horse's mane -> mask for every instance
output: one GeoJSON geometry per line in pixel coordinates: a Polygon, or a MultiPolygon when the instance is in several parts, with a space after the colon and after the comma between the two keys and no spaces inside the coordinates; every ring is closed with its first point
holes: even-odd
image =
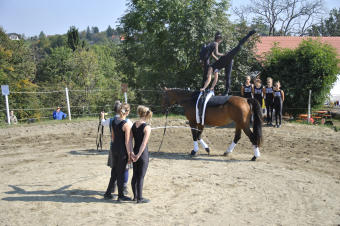
{"type": "Polygon", "coordinates": [[[177,88],[167,88],[167,91],[171,91],[177,93],[179,97],[180,96],[181,96],[185,98],[190,98],[185,100],[188,100],[192,101],[196,100],[199,94],[199,91],[193,90],[195,91],[187,90],[189,89],[177,88]]]}

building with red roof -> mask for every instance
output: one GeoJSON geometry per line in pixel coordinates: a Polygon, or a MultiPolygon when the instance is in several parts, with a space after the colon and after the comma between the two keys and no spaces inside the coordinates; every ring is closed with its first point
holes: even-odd
{"type": "MultiPolygon", "coordinates": [[[[264,56],[268,51],[269,53],[271,49],[276,43],[279,47],[284,48],[288,48],[293,49],[298,47],[298,45],[303,41],[301,40],[314,39],[319,40],[323,43],[326,43],[332,46],[336,49],[338,56],[337,56],[340,60],[340,38],[339,36],[333,37],[313,37],[307,36],[303,37],[291,36],[262,36],[256,46],[255,51],[256,55],[258,55],[260,59],[264,57],[264,56]]],[[[340,75],[338,75],[338,79],[330,93],[331,95],[331,99],[334,100],[340,100],[340,75]]],[[[340,63],[339,66],[340,68],[340,63]]]]}

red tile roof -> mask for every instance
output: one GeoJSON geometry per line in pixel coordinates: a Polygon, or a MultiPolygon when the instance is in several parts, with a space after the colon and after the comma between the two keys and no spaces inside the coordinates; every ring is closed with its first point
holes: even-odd
{"type": "Polygon", "coordinates": [[[263,54],[270,51],[270,50],[274,45],[274,43],[278,43],[278,47],[279,46],[283,48],[288,48],[293,49],[297,47],[301,42],[303,40],[309,39],[309,38],[321,40],[321,42],[329,44],[335,48],[337,49],[338,57],[339,59],[340,57],[340,36],[330,37],[312,37],[308,36],[304,37],[288,36],[264,36],[260,37],[260,42],[257,43],[255,51],[257,55],[261,56],[265,55],[263,54]]]}

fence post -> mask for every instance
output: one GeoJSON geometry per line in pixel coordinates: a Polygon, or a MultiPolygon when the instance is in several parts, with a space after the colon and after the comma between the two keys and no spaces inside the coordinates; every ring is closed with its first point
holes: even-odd
{"type": "Polygon", "coordinates": [[[309,90],[308,106],[308,123],[310,123],[311,115],[311,90],[309,90]]]}
{"type": "Polygon", "coordinates": [[[127,94],[128,93],[124,92],[125,103],[127,103],[127,94]]]}
{"type": "Polygon", "coordinates": [[[70,109],[69,96],[68,88],[66,86],[65,90],[66,94],[66,98],[68,110],[69,119],[71,122],[71,113],[70,109]]]}
{"type": "Polygon", "coordinates": [[[5,95],[6,104],[6,108],[7,116],[8,123],[10,126],[10,121],[9,106],[8,99],[8,95],[5,95]]]}

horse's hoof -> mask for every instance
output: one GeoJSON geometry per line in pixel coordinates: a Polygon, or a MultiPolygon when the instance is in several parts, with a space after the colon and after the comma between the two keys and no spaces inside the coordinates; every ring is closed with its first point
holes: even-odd
{"type": "Polygon", "coordinates": [[[193,149],[190,154],[190,156],[194,157],[198,155],[196,155],[197,153],[197,151],[196,153],[193,149]]]}
{"type": "Polygon", "coordinates": [[[224,151],[223,156],[227,156],[231,153],[228,152],[225,152],[224,151]]]}
{"type": "Polygon", "coordinates": [[[251,160],[252,161],[256,161],[257,157],[255,156],[253,156],[251,160]]]}
{"type": "Polygon", "coordinates": [[[210,149],[209,148],[205,148],[205,150],[208,154],[209,156],[210,154],[210,149]]]}

